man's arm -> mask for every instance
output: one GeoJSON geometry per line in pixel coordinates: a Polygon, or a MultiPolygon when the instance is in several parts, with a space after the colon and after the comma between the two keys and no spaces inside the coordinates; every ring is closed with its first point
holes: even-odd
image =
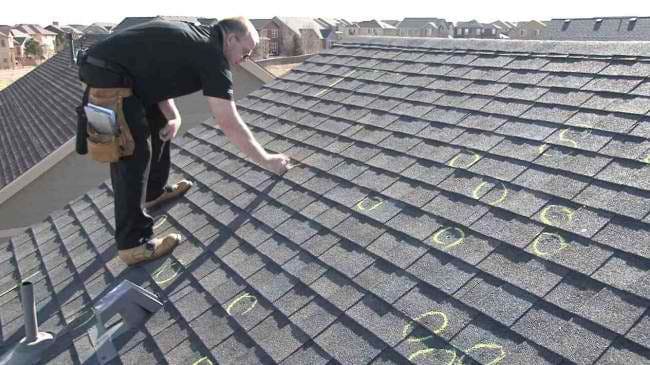
{"type": "Polygon", "coordinates": [[[173,99],[168,99],[162,101],[158,103],[158,107],[168,121],[167,126],[162,129],[159,134],[162,141],[167,141],[175,137],[180,127],[181,122],[181,118],[178,110],[176,107],[173,99]]]}
{"type": "Polygon", "coordinates": [[[289,168],[289,158],[282,154],[269,154],[257,141],[248,127],[241,118],[236,108],[234,101],[213,97],[207,97],[209,106],[216,121],[226,136],[231,141],[239,147],[242,152],[252,160],[269,169],[277,173],[281,173],[285,171],[289,168]]]}
{"type": "Polygon", "coordinates": [[[175,105],[174,99],[168,99],[162,101],[158,103],[158,106],[163,114],[165,116],[167,120],[180,119],[180,115],[175,105]]]}

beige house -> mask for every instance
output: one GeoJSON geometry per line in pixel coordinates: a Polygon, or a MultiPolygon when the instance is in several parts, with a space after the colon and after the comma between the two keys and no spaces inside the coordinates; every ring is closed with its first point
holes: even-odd
{"type": "Polygon", "coordinates": [[[43,52],[43,56],[46,60],[51,57],[55,54],[56,50],[56,36],[57,34],[44,28],[39,25],[31,24],[19,24],[15,28],[24,33],[28,35],[41,45],[43,52]]]}
{"type": "Polygon", "coordinates": [[[512,29],[508,35],[512,39],[544,39],[544,34],[547,26],[544,22],[535,20],[528,21],[518,22],[515,28],[512,29]]]}
{"type": "Polygon", "coordinates": [[[363,21],[356,23],[358,27],[357,35],[366,36],[397,36],[397,28],[394,26],[382,21],[372,19],[374,20],[363,21]]]}
{"type": "Polygon", "coordinates": [[[8,69],[16,67],[16,62],[14,50],[14,44],[15,42],[13,36],[10,32],[5,32],[0,29],[0,69],[8,69]]]}
{"type": "Polygon", "coordinates": [[[423,37],[446,38],[451,37],[453,33],[453,23],[448,23],[445,19],[435,18],[404,18],[397,27],[397,35],[405,37],[423,37]]]}

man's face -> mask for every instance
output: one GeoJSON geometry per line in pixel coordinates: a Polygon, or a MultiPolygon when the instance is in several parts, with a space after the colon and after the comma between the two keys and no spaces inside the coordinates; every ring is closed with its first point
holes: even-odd
{"type": "Polygon", "coordinates": [[[224,53],[230,65],[237,65],[249,58],[251,53],[255,46],[255,43],[251,35],[249,34],[245,36],[239,36],[235,34],[228,34],[228,40],[226,49],[224,53]]]}

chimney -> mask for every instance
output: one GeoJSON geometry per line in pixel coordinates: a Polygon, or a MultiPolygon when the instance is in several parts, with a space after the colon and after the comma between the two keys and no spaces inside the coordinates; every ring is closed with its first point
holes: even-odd
{"type": "Polygon", "coordinates": [[[54,21],[53,23],[53,27],[54,26],[58,27],[59,26],[59,22],[58,21],[54,21]]]}

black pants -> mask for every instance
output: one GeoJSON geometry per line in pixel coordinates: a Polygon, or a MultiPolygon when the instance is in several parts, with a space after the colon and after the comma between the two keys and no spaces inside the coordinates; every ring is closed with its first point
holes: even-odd
{"type": "MultiPolygon", "coordinates": [[[[165,126],[167,121],[157,105],[144,106],[136,95],[123,99],[123,112],[135,143],[134,155],[122,158],[118,161],[110,164],[111,180],[114,192],[114,205],[116,226],[115,235],[118,250],[122,250],[132,248],[142,244],[153,235],[154,220],[143,208],[143,202],[153,200],[162,194],[167,183],[170,169],[170,142],[163,143],[159,137],[159,131],[165,126]]],[[[124,87],[123,77],[109,71],[87,64],[80,66],[80,77],[90,87],[124,87]]]]}

